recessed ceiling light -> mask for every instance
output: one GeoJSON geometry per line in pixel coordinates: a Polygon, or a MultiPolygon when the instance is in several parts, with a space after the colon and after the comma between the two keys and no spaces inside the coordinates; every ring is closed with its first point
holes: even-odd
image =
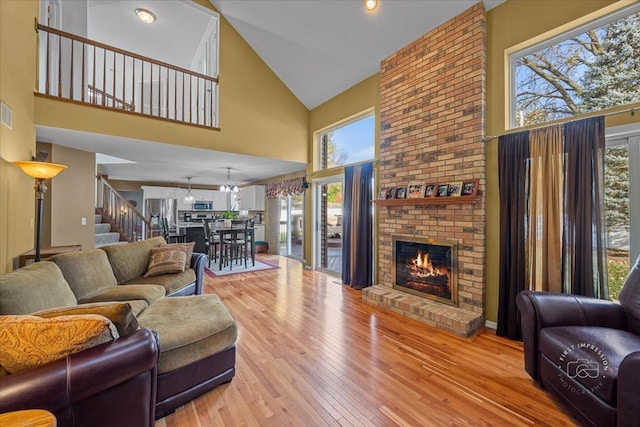
{"type": "Polygon", "coordinates": [[[136,8],[135,12],[138,18],[143,22],[147,24],[151,24],[152,23],[156,20],[156,16],[151,12],[145,9],[141,8],[136,8]]]}
{"type": "Polygon", "coordinates": [[[379,2],[378,0],[363,0],[363,5],[366,11],[371,12],[372,12],[377,9],[379,2]]]}

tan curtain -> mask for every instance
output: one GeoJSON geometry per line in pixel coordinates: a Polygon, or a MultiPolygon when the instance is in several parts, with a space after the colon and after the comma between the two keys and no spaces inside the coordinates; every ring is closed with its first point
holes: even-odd
{"type": "Polygon", "coordinates": [[[526,249],[528,254],[528,288],[535,290],[557,292],[562,292],[562,248],[563,190],[564,186],[563,177],[563,160],[564,156],[563,137],[563,125],[556,125],[530,131],[530,187],[528,237],[526,249]]]}

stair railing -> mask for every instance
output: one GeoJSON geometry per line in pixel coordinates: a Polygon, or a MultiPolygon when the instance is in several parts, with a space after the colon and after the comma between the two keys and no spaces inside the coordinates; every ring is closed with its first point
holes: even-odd
{"type": "Polygon", "coordinates": [[[166,120],[211,128],[218,128],[218,77],[213,77],[173,65],[37,23],[36,28],[39,34],[39,65],[38,92],[47,96],[114,109],[132,114],[140,114],[166,120]]]}
{"type": "Polygon", "coordinates": [[[152,237],[152,232],[153,224],[116,190],[115,190],[101,174],[97,174],[98,192],[100,196],[100,202],[98,207],[104,219],[115,229],[119,232],[122,240],[130,242],[147,239],[152,237]]]}

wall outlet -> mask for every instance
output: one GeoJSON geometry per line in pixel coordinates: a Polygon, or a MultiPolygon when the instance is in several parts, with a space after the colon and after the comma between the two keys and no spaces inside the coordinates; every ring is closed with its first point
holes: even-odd
{"type": "Polygon", "coordinates": [[[83,226],[87,224],[87,220],[86,217],[82,217],[81,220],[81,225],[83,225],[83,226]]]}

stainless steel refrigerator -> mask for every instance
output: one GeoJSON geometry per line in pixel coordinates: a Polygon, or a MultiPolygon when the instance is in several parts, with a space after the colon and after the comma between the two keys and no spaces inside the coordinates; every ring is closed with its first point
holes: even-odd
{"type": "Polygon", "coordinates": [[[176,199],[145,199],[145,216],[152,221],[154,230],[161,229],[161,219],[166,218],[170,229],[175,229],[178,221],[178,207],[176,199]]]}

